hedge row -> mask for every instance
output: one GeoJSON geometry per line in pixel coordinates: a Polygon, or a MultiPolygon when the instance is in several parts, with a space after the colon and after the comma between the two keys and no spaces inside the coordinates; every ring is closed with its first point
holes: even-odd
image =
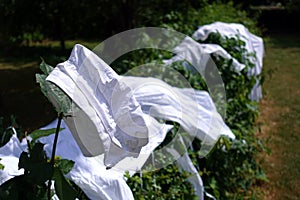
{"type": "MultiPolygon", "coordinates": [[[[211,153],[202,159],[199,155],[200,153],[200,142],[196,140],[193,143],[193,148],[189,149],[189,154],[203,179],[206,192],[211,194],[217,199],[234,199],[255,198],[257,195],[251,187],[262,181],[266,181],[266,177],[257,160],[257,155],[266,150],[262,142],[254,136],[256,131],[255,124],[256,120],[259,114],[257,102],[252,101],[248,98],[257,77],[251,77],[247,76],[248,71],[255,65],[251,61],[252,54],[246,50],[245,44],[241,39],[231,38],[223,38],[218,34],[213,34],[203,43],[211,43],[218,44],[224,48],[234,57],[247,67],[240,73],[229,70],[231,61],[220,58],[222,57],[212,56],[218,68],[225,85],[226,95],[226,115],[225,122],[236,136],[236,140],[231,140],[225,137],[221,137],[211,153]]],[[[136,199],[191,199],[193,192],[193,188],[186,180],[187,174],[177,169],[175,165],[170,165],[166,168],[151,172],[144,171],[143,175],[138,174],[132,177],[129,177],[127,182],[131,188],[136,199]]],[[[207,6],[200,11],[193,10],[188,13],[190,17],[186,18],[179,12],[170,12],[162,21],[161,27],[172,28],[190,36],[195,30],[195,24],[204,24],[216,21],[235,22],[242,23],[253,32],[258,33],[259,31],[255,26],[255,22],[247,17],[246,13],[235,9],[231,3],[226,4],[214,4],[207,6]]],[[[166,52],[151,50],[145,50],[132,53],[112,64],[118,72],[122,73],[126,72],[129,68],[155,60],[159,63],[165,58],[169,56],[166,52]]],[[[171,65],[174,69],[182,74],[190,83],[192,87],[196,89],[207,90],[204,79],[198,74],[194,74],[184,68],[181,61],[171,65]]]]}

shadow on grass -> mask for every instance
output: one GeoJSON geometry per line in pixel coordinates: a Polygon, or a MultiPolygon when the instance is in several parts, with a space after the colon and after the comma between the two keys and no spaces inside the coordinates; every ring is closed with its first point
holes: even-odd
{"type": "Polygon", "coordinates": [[[36,66],[15,70],[11,69],[7,70],[0,70],[0,115],[6,119],[7,119],[12,115],[16,117],[18,123],[26,130],[30,132],[48,123],[56,117],[56,115],[52,106],[43,95],[40,90],[39,86],[35,82],[35,75],[38,71],[38,68],[36,66]]]}
{"type": "Polygon", "coordinates": [[[58,63],[64,61],[69,55],[71,48],[63,51],[58,47],[47,45],[37,45],[35,46],[1,46],[2,51],[0,53],[0,116],[8,119],[12,115],[16,117],[18,123],[26,130],[31,131],[45,125],[55,118],[56,114],[53,107],[43,95],[40,90],[40,88],[35,79],[35,74],[40,72],[39,65],[43,58],[46,62],[54,66],[58,63]]]}
{"type": "Polygon", "coordinates": [[[0,53],[0,61],[5,63],[9,63],[17,65],[22,63],[35,62],[40,62],[42,58],[50,64],[55,65],[59,62],[66,60],[71,50],[71,48],[67,48],[66,50],[62,50],[59,46],[44,45],[26,46],[19,46],[11,45],[9,46],[0,46],[2,50],[0,53]]]}
{"type": "Polygon", "coordinates": [[[267,40],[268,40],[267,44],[268,44],[275,48],[299,48],[300,46],[300,39],[299,35],[300,33],[284,33],[286,34],[280,33],[274,33],[270,35],[267,40]]]}
{"type": "Polygon", "coordinates": [[[99,42],[66,41],[66,50],[61,49],[58,42],[52,41],[44,41],[43,43],[26,46],[0,45],[0,117],[9,118],[11,114],[17,118],[17,122],[25,129],[31,131],[47,124],[56,117],[57,117],[53,107],[43,95],[38,84],[36,83],[35,76],[36,73],[40,73],[39,65],[43,58],[47,64],[55,66],[59,63],[65,61],[69,56],[74,44],[80,43],[91,49],[95,47],[99,42]]]}

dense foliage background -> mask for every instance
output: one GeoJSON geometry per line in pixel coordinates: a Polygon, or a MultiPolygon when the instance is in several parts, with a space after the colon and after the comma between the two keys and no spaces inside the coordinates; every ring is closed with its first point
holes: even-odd
{"type": "MultiPolygon", "coordinates": [[[[252,29],[254,23],[245,18],[246,11],[249,13],[251,6],[260,4],[277,5],[279,1],[227,1],[193,0],[195,1],[182,0],[178,1],[170,0],[165,0],[161,1],[155,0],[146,1],[130,0],[117,0],[113,1],[101,0],[96,1],[86,0],[80,0],[75,2],[70,0],[61,1],[57,0],[37,0],[33,1],[17,0],[0,0],[0,43],[12,42],[19,43],[28,43],[32,41],[40,41],[44,39],[53,39],[61,41],[62,48],[64,48],[64,40],[69,39],[81,38],[88,39],[103,39],[116,33],[136,27],[143,26],[158,26],[165,23],[169,24],[173,22],[172,27],[179,31],[186,32],[195,28],[201,24],[211,22],[217,20],[243,22],[252,29]]],[[[291,12],[299,11],[299,0],[282,0],[279,5],[286,6],[287,10],[291,12]]],[[[255,13],[251,18],[255,17],[255,13]]]]}

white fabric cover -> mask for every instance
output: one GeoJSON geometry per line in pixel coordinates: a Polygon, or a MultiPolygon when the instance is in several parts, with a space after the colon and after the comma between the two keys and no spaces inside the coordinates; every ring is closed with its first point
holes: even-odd
{"type": "MultiPolygon", "coordinates": [[[[189,133],[206,143],[208,148],[211,148],[217,140],[221,134],[234,138],[233,134],[223,121],[221,117],[217,112],[215,107],[208,93],[191,89],[181,89],[172,87],[160,80],[153,78],[127,77],[119,76],[111,69],[99,58],[87,49],[79,45],[75,45],[69,60],[63,63],[59,64],[47,78],[47,80],[53,82],[66,92],[79,107],[73,110],[72,117],[65,119],[75,139],[83,152],[89,152],[93,157],[105,152],[105,143],[110,146],[109,151],[105,157],[104,162],[106,166],[113,166],[121,171],[128,170],[133,173],[139,171],[150,154],[163,140],[171,127],[164,124],[159,124],[153,117],[178,122],[189,133]],[[112,142],[106,137],[101,136],[107,129],[100,127],[103,119],[109,121],[115,121],[116,126],[112,130],[118,127],[118,123],[122,123],[122,119],[118,120],[114,119],[115,115],[112,113],[115,99],[117,100],[118,109],[122,109],[134,101],[135,108],[141,109],[144,114],[139,113],[143,118],[145,124],[147,125],[148,143],[141,147],[141,152],[136,151],[134,155],[127,151],[126,138],[119,136],[117,142],[122,145],[110,147],[114,143],[112,135],[108,134],[112,138],[112,142]],[[103,97],[95,91],[104,92],[105,100],[104,108],[100,113],[96,110],[104,104],[101,101],[99,105],[89,101],[92,99],[96,102],[103,97]],[[104,144],[99,151],[94,151],[101,142],[104,144]],[[99,120],[96,115],[108,115],[99,120]],[[112,82],[110,79],[116,80],[115,84],[107,84],[112,82]],[[104,75],[101,73],[109,73],[109,75],[104,75]],[[85,130],[93,130],[88,133],[85,130]],[[91,141],[91,137],[96,139],[91,141]],[[98,141],[100,137],[103,141],[98,141]],[[123,99],[123,102],[118,102],[123,99]]],[[[134,122],[127,127],[122,129],[130,132],[135,129],[134,122]]],[[[126,124],[128,120],[133,118],[131,116],[123,119],[126,124]]],[[[123,131],[118,134],[124,134],[129,133],[123,131]]],[[[140,123],[141,126],[145,125],[140,123]]]]}
{"type": "MultiPolygon", "coordinates": [[[[176,121],[190,134],[198,138],[210,146],[214,144],[221,134],[234,138],[234,135],[226,125],[217,111],[212,100],[207,92],[190,89],[183,89],[172,87],[159,79],[153,78],[131,77],[119,76],[99,58],[90,51],[82,46],[76,45],[73,50],[69,60],[57,66],[47,79],[53,82],[66,92],[76,104],[69,116],[64,118],[61,126],[65,129],[60,132],[56,155],[75,161],[75,165],[67,177],[73,181],[92,199],[133,199],[133,196],[125,181],[123,175],[127,169],[132,174],[140,170],[149,156],[164,139],[167,133],[173,126],[160,123],[154,118],[176,121]],[[112,167],[109,171],[107,166],[112,167]]],[[[9,174],[5,172],[0,176],[2,183],[17,174],[24,173],[16,171],[18,158],[26,146],[21,147],[17,139],[12,138],[10,142],[5,146],[8,150],[0,150],[0,157],[7,155],[14,160],[11,166],[15,173],[9,174]]],[[[189,180],[193,185],[198,196],[202,200],[203,194],[203,185],[201,179],[186,152],[176,163],[181,169],[193,173],[189,180]]],[[[50,157],[54,134],[49,136],[41,138],[40,142],[45,143],[45,150],[50,157]]],[[[44,129],[54,128],[56,125],[56,121],[42,128],[44,129]]],[[[8,162],[2,162],[4,166],[8,162]]]]}
{"type": "MultiPolygon", "coordinates": [[[[204,200],[204,189],[203,182],[197,170],[193,164],[188,154],[187,150],[186,148],[186,153],[179,158],[176,162],[176,165],[183,171],[190,173],[190,177],[189,175],[188,180],[193,186],[195,191],[195,193],[198,197],[198,199],[204,200]]],[[[180,138],[182,145],[184,145],[184,143],[183,138],[180,138]]]]}
{"type": "MultiPolygon", "coordinates": [[[[85,157],[78,146],[65,122],[63,120],[60,127],[64,129],[59,134],[56,152],[56,155],[64,159],[74,160],[75,164],[71,171],[65,176],[77,184],[85,193],[89,198],[94,200],[98,199],[109,200],[120,199],[129,200],[134,199],[131,191],[124,179],[124,175],[125,171],[121,171],[117,168],[114,168],[107,170],[103,162],[103,156],[91,157],[85,157]]],[[[4,170],[0,170],[0,185],[6,181],[18,175],[22,175],[24,173],[24,169],[18,170],[18,165],[19,157],[22,151],[26,151],[27,145],[25,138],[21,144],[16,135],[13,135],[9,142],[0,149],[0,158],[2,159],[0,163],[5,166],[4,170]]],[[[188,179],[193,185],[198,196],[203,196],[203,186],[201,178],[197,172],[186,152],[182,157],[178,159],[176,163],[179,168],[191,173],[191,177],[188,179]]],[[[38,139],[41,143],[45,144],[44,149],[48,157],[51,156],[54,137],[53,133],[52,135],[38,139]]],[[[57,120],[56,120],[45,126],[41,129],[47,129],[56,128],[57,120]]],[[[133,162],[136,164],[140,164],[139,169],[140,170],[144,162],[144,158],[142,157],[142,162],[133,162]]],[[[122,162],[127,159],[129,164],[132,158],[125,158],[122,162]]],[[[58,197],[54,195],[53,199],[58,199],[58,197]]],[[[154,140],[152,145],[157,146],[154,140]]],[[[149,152],[147,150],[143,153],[149,152]]]]}
{"type": "MultiPolygon", "coordinates": [[[[176,55],[170,59],[168,60],[164,60],[165,65],[166,64],[171,64],[171,63],[185,59],[189,61],[193,61],[193,63],[198,63],[200,67],[201,66],[205,67],[206,65],[203,63],[199,63],[197,62],[202,61],[204,60],[199,58],[204,54],[215,54],[224,58],[228,60],[232,59],[232,67],[234,71],[239,72],[243,69],[244,69],[245,65],[240,63],[234,58],[225,50],[220,46],[216,44],[202,44],[197,42],[191,38],[190,37],[186,37],[179,45],[174,48],[174,53],[176,53],[176,55]]],[[[199,66],[193,66],[196,68],[199,66]]]]}
{"type": "Polygon", "coordinates": [[[19,157],[22,152],[27,146],[26,140],[21,143],[20,143],[18,138],[17,137],[15,133],[11,138],[8,143],[0,148],[0,158],[1,158],[0,162],[3,166],[4,164],[4,169],[0,171],[0,185],[15,176],[20,175],[24,173],[24,169],[19,170],[18,167],[19,157]]]}
{"type": "Polygon", "coordinates": [[[105,165],[111,167],[115,165],[121,160],[126,157],[138,157],[142,147],[146,145],[151,135],[159,136],[160,140],[165,137],[166,131],[170,129],[163,124],[159,124],[153,117],[161,118],[178,122],[182,125],[185,130],[191,134],[195,134],[200,140],[211,139],[209,142],[213,144],[221,134],[234,136],[218,114],[208,94],[194,90],[174,89],[168,85],[157,79],[129,78],[118,76],[113,70],[91,51],[80,45],[75,45],[68,61],[59,64],[46,79],[56,84],[69,95],[79,108],[76,107],[70,117],[65,119],[75,139],[85,155],[90,156],[95,156],[105,153],[105,165]],[[152,109],[159,111],[154,115],[147,115],[141,110],[141,106],[150,102],[152,109]],[[140,87],[138,91],[135,86],[143,85],[149,80],[151,81],[144,87],[140,87]],[[172,90],[176,96],[169,94],[172,90]],[[160,88],[165,88],[165,91],[161,92],[160,88]],[[197,114],[199,105],[201,108],[197,114]],[[160,84],[164,86],[155,87],[160,84]],[[178,100],[183,101],[178,104],[178,100]],[[196,97],[196,101],[192,99],[196,97]],[[178,118],[182,115],[181,119],[178,118]]]}
{"type": "MultiPolygon", "coordinates": [[[[56,155],[60,156],[65,159],[73,160],[76,163],[72,169],[66,176],[80,187],[90,199],[94,200],[98,199],[111,200],[117,199],[126,200],[132,200],[134,199],[131,191],[124,179],[124,172],[117,171],[113,169],[107,170],[103,162],[103,157],[87,157],[82,154],[81,150],[74,139],[70,130],[64,121],[62,121],[61,127],[65,129],[59,133],[58,143],[57,144],[56,155]]],[[[39,139],[40,142],[45,144],[44,148],[49,158],[51,156],[54,137],[53,133],[52,135],[39,139]]],[[[56,128],[57,120],[54,121],[41,129],[45,129],[56,128]]]]}
{"type": "Polygon", "coordinates": [[[125,157],[130,156],[137,157],[142,147],[148,143],[148,135],[149,131],[147,126],[149,118],[145,117],[134,97],[130,96],[130,89],[124,84],[119,81],[119,76],[102,60],[92,52],[80,45],[75,45],[69,59],[63,63],[59,64],[46,79],[54,83],[67,93],[77,106],[73,109],[73,113],[70,113],[73,117],[65,119],[81,149],[86,156],[96,156],[104,153],[105,157],[105,165],[110,168],[125,157]]]}
{"type": "Polygon", "coordinates": [[[200,91],[189,88],[177,88],[171,86],[159,79],[153,78],[135,77],[125,76],[121,79],[131,88],[136,99],[141,105],[143,112],[147,113],[152,116],[158,118],[178,122],[183,128],[187,132],[193,136],[197,137],[200,141],[215,143],[221,135],[226,135],[231,138],[235,138],[234,135],[224,122],[217,110],[212,100],[206,91],[200,91]]]}
{"type": "MultiPolygon", "coordinates": [[[[236,38],[238,34],[241,40],[245,41],[246,45],[245,47],[249,53],[255,53],[257,59],[253,60],[255,66],[249,75],[257,75],[261,74],[263,64],[264,48],[263,39],[251,33],[245,26],[241,24],[233,23],[216,22],[208,25],[201,26],[194,32],[193,37],[197,40],[206,40],[210,33],[215,32],[220,32],[221,36],[232,37],[236,38]]],[[[259,101],[262,97],[262,90],[258,81],[252,91],[250,97],[252,100],[259,101]]]]}
{"type": "MultiPolygon", "coordinates": [[[[115,171],[114,169],[107,170],[103,162],[103,158],[101,159],[97,157],[85,157],[82,153],[69,130],[64,121],[62,121],[61,128],[64,128],[59,134],[56,152],[56,155],[64,159],[74,160],[75,164],[71,171],[65,176],[76,183],[85,193],[90,199],[95,200],[101,199],[106,200],[113,200],[117,199],[124,200],[132,200],[134,199],[131,191],[123,177],[124,172],[115,171]]],[[[21,144],[19,140],[14,134],[8,143],[4,146],[0,148],[0,156],[1,160],[0,163],[4,165],[4,170],[0,170],[0,185],[6,181],[18,175],[22,175],[24,173],[24,169],[18,170],[19,157],[22,151],[26,151],[27,145],[25,138],[21,144]]],[[[48,157],[51,157],[54,135],[54,134],[49,136],[40,138],[39,141],[45,144],[44,149],[46,152],[48,157]]],[[[47,129],[56,128],[57,120],[56,120],[41,129],[47,129]]],[[[58,199],[56,195],[52,199],[58,199]]]]}

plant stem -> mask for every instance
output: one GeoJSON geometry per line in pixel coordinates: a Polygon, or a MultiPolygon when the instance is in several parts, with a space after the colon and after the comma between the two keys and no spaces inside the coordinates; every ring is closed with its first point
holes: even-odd
{"type": "Polygon", "coordinates": [[[56,131],[54,140],[52,150],[52,154],[50,162],[53,166],[54,165],[55,155],[56,149],[58,138],[59,133],[62,119],[63,117],[63,113],[59,113],[57,127],[56,126],[56,131]]]}
{"type": "MultiPolygon", "coordinates": [[[[61,113],[63,112],[59,113],[57,126],[56,129],[56,131],[53,143],[52,152],[50,163],[52,165],[52,169],[54,167],[55,155],[56,149],[58,138],[59,133],[62,119],[63,117],[63,113],[61,113]]],[[[52,179],[51,177],[48,181],[48,200],[52,199],[51,198],[51,187],[52,179]]]]}

